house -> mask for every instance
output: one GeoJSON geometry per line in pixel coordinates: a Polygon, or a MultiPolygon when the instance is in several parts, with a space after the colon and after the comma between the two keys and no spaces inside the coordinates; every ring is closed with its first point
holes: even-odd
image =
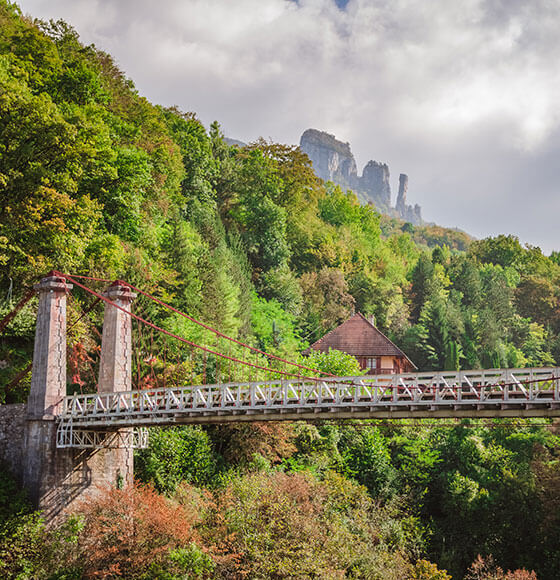
{"type": "Polygon", "coordinates": [[[356,314],[334,329],[310,346],[308,350],[318,350],[322,352],[327,352],[331,349],[343,351],[356,357],[362,369],[367,369],[367,374],[376,374],[403,373],[415,371],[417,368],[411,360],[388,338],[376,328],[374,324],[360,313],[356,314]]]}

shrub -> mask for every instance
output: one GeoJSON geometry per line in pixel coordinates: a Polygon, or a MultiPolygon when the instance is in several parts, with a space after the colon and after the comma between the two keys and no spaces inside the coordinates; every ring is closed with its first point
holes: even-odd
{"type": "Polygon", "coordinates": [[[490,555],[484,558],[479,554],[476,559],[472,564],[467,573],[464,580],[538,580],[534,571],[528,571],[524,569],[520,569],[513,571],[504,572],[502,568],[496,565],[494,558],[490,555]]]}
{"type": "Polygon", "coordinates": [[[306,473],[287,474],[280,472],[242,474],[231,480],[224,489],[216,492],[216,504],[205,525],[204,532],[209,542],[215,544],[223,559],[218,564],[217,577],[282,578],[306,577],[327,578],[380,578],[397,580],[406,577],[409,563],[403,546],[388,547],[383,528],[389,515],[372,501],[364,488],[330,472],[322,483],[306,473]]]}
{"type": "Polygon", "coordinates": [[[194,528],[197,518],[189,506],[175,503],[157,493],[152,486],[137,484],[121,490],[112,488],[82,506],[79,512],[84,519],[84,527],[79,540],[79,555],[83,568],[83,577],[88,578],[109,578],[117,576],[124,578],[139,578],[155,566],[164,568],[178,558],[176,550],[187,549],[195,542],[198,536],[194,528]]]}
{"type": "Polygon", "coordinates": [[[16,578],[20,580],[32,579],[37,580],[56,578],[68,580],[77,579],[81,577],[76,557],[76,549],[78,536],[82,527],[81,518],[72,516],[56,528],[48,529],[39,512],[33,512],[28,514],[15,516],[4,523],[0,530],[0,575],[4,578],[16,578]]]}
{"type": "Polygon", "coordinates": [[[149,448],[138,451],[135,457],[135,472],[142,481],[153,484],[161,493],[172,493],[182,481],[199,485],[209,483],[217,471],[216,461],[207,432],[198,427],[190,427],[186,426],[151,430],[149,448]]]}
{"type": "Polygon", "coordinates": [[[419,560],[412,568],[410,574],[410,580],[451,580],[452,577],[444,570],[438,569],[436,565],[426,560],[419,560]]]}

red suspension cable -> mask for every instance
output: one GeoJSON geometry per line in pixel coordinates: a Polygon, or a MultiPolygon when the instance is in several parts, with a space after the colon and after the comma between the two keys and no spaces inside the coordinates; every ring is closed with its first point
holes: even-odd
{"type": "Polygon", "coordinates": [[[140,294],[141,294],[176,313],[194,323],[213,333],[217,336],[226,339],[252,351],[265,356],[271,359],[277,360],[286,364],[290,365],[319,374],[334,377],[335,375],[311,368],[301,364],[292,362],[277,356],[265,352],[257,348],[242,342],[237,339],[230,337],[192,317],[144,291],[136,287],[129,283],[125,282],[122,284],[124,284],[140,294]]]}
{"type": "MultiPolygon", "coordinates": [[[[85,276],[72,274],[73,277],[78,279],[82,279],[101,282],[108,283],[112,282],[114,280],[85,276]]],[[[64,275],[57,271],[52,272],[58,276],[64,276],[64,275]]]]}
{"type": "Polygon", "coordinates": [[[220,353],[204,346],[197,344],[156,325],[118,305],[107,297],[84,285],[70,275],[57,272],[54,273],[72,283],[125,313],[133,318],[154,329],[193,347],[201,350],[209,354],[212,354],[252,368],[272,372],[281,375],[299,378],[306,380],[316,380],[317,377],[309,377],[289,372],[282,371],[259,365],[220,353]]]}
{"type": "MultiPolygon", "coordinates": [[[[208,354],[214,355],[246,366],[252,369],[257,369],[281,375],[307,380],[317,381],[317,377],[310,377],[266,367],[230,356],[216,351],[202,345],[197,344],[156,325],[141,317],[121,307],[111,300],[77,281],[73,276],[56,271],[52,273],[75,284],[98,298],[120,310],[146,325],[192,347],[197,348],[208,354]]],[[[213,332],[217,335],[237,343],[265,356],[269,356],[285,363],[309,370],[314,370],[268,354],[225,335],[205,325],[172,307],[127,283],[122,281],[122,284],[150,298],[190,320],[213,332]]],[[[491,384],[474,386],[474,390],[497,387],[519,386],[518,382],[499,382],[491,384]]],[[[552,375],[550,377],[520,381],[522,385],[558,380],[560,378],[552,375]]],[[[386,388],[394,388],[406,390],[399,385],[386,385],[386,388]]],[[[334,378],[335,375],[328,375],[334,378]]]]}

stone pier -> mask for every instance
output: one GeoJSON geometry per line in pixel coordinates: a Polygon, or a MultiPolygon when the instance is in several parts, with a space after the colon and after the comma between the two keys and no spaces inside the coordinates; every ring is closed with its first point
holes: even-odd
{"type": "MultiPolygon", "coordinates": [[[[130,312],[131,304],[136,295],[130,291],[129,287],[117,281],[107,291],[106,296],[112,303],[106,303],[104,317],[98,388],[99,393],[130,391],[132,387],[132,324],[131,317],[125,312],[130,312]]],[[[119,485],[127,485],[133,482],[133,448],[128,448],[110,450],[111,461],[105,463],[105,473],[107,480],[115,482],[119,485]]]]}
{"type": "MultiPolygon", "coordinates": [[[[81,449],[56,447],[57,415],[60,411],[63,398],[66,394],[66,295],[73,287],[62,278],[50,276],[43,279],[35,288],[39,295],[39,302],[30,393],[27,406],[23,447],[23,484],[28,490],[34,505],[42,510],[46,521],[53,522],[66,511],[72,511],[82,502],[108,485],[120,486],[133,482],[133,449],[81,449]]],[[[131,318],[111,303],[106,303],[101,352],[99,387],[103,392],[131,390],[131,318]]],[[[107,297],[117,305],[129,311],[134,295],[122,284],[116,283],[107,291],[107,297]]]]}

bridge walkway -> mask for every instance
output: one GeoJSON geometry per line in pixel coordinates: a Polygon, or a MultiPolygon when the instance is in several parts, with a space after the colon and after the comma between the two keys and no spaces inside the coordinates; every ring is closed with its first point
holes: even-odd
{"type": "Polygon", "coordinates": [[[65,398],[58,428],[58,446],[76,446],[77,439],[92,440],[101,437],[100,432],[121,431],[136,445],[144,446],[145,431],[133,429],[158,425],[205,424],[250,421],[266,421],[342,419],[458,418],[529,417],[560,417],[560,368],[498,369],[470,371],[380,375],[323,379],[300,379],[190,386],[176,388],[76,395],[65,398]]]}

